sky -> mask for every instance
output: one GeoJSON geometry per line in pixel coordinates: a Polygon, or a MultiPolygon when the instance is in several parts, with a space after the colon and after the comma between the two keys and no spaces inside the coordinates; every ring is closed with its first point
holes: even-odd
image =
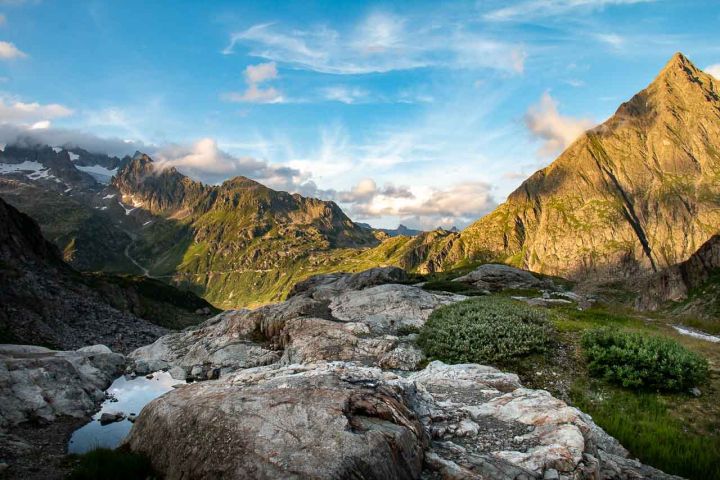
{"type": "Polygon", "coordinates": [[[53,145],[74,145],[119,156],[141,150],[199,180],[214,184],[242,174],[273,188],[336,201],[352,219],[391,229],[401,223],[414,228],[464,227],[501,203],[530,174],[546,165],[585,130],[605,120],[626,100],[650,83],[676,50],[685,53],[696,65],[720,78],[720,0],[541,0],[444,2],[274,1],[122,1],[0,0],[0,141],[7,143],[24,134],[53,145]]]}

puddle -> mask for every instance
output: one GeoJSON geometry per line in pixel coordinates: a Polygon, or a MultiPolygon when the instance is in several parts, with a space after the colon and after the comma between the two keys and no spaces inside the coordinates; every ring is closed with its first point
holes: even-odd
{"type": "Polygon", "coordinates": [[[708,334],[689,328],[676,325],[672,325],[674,329],[681,334],[684,335],[714,343],[720,343],[720,337],[715,336],[708,334]]]}
{"type": "Polygon", "coordinates": [[[68,444],[68,453],[83,453],[98,447],[109,448],[116,448],[129,433],[132,423],[126,419],[102,426],[98,420],[103,413],[123,412],[126,416],[132,413],[137,415],[144,406],[152,400],[173,389],[173,385],[185,383],[185,381],[175,380],[166,372],[153,372],[153,379],[148,379],[142,376],[132,379],[128,376],[122,376],[116,379],[106,391],[118,401],[104,400],[100,410],[93,416],[91,421],[74,432],[68,444]]]}

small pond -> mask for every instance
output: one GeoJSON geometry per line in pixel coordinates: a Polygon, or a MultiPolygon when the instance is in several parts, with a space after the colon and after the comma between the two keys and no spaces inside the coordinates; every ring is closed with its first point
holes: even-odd
{"type": "Polygon", "coordinates": [[[173,385],[185,383],[185,381],[173,379],[167,372],[158,371],[152,374],[151,380],[141,375],[135,378],[128,376],[122,376],[116,379],[106,392],[117,402],[107,398],[103,403],[100,410],[92,417],[91,421],[74,432],[68,444],[68,452],[77,454],[86,452],[99,447],[108,448],[116,448],[129,433],[132,423],[126,418],[120,421],[103,425],[98,421],[103,413],[123,412],[126,417],[131,414],[139,414],[141,409],[152,400],[173,389],[173,385]]]}

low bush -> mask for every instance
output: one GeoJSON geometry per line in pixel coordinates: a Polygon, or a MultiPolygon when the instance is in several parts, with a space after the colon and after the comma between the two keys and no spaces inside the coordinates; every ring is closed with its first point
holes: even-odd
{"type": "Polygon", "coordinates": [[[452,363],[500,363],[533,353],[544,352],[550,340],[552,329],[545,312],[506,298],[494,297],[482,297],[441,307],[433,312],[422,329],[418,341],[428,357],[452,363]]]}
{"type": "Polygon", "coordinates": [[[77,456],[78,463],[68,476],[67,480],[142,480],[158,478],[153,471],[149,459],[143,456],[121,448],[114,450],[103,448],[98,448],[84,454],[77,456]]]}
{"type": "Polygon", "coordinates": [[[675,341],[663,338],[619,331],[605,328],[587,331],[582,338],[582,342],[591,375],[628,388],[668,391],[681,391],[689,389],[706,379],[708,371],[707,361],[699,355],[687,349],[675,341]]]}

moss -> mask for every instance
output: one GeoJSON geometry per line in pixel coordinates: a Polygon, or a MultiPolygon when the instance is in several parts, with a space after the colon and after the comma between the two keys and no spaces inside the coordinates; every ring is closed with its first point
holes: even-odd
{"type": "Polygon", "coordinates": [[[67,480],[146,480],[160,478],[154,472],[148,459],[144,456],[121,449],[114,450],[99,448],[82,455],[74,456],[70,460],[77,462],[71,473],[67,476],[67,480]]]}

